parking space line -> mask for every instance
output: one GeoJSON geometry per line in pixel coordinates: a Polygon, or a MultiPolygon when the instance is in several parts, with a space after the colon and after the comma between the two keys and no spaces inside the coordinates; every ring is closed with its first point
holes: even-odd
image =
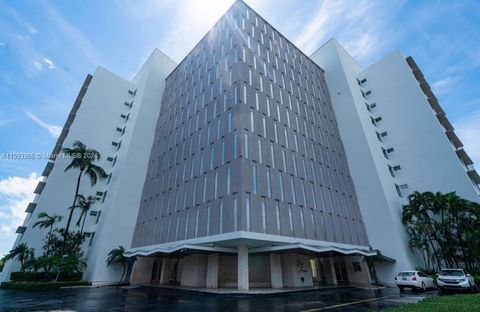
{"type": "Polygon", "coordinates": [[[351,305],[368,302],[375,301],[392,297],[393,296],[382,296],[384,297],[380,297],[362,300],[350,302],[348,303],[338,304],[336,305],[319,308],[304,310],[300,312],[311,312],[327,310],[337,308],[351,305]]]}

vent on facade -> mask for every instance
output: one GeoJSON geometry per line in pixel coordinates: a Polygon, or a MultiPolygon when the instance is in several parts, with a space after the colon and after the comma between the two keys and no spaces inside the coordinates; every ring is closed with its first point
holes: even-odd
{"type": "Polygon", "coordinates": [[[137,91],[137,89],[133,90],[128,90],[128,93],[133,96],[135,96],[137,91]]]}
{"type": "Polygon", "coordinates": [[[365,78],[361,79],[361,80],[358,78],[356,78],[357,82],[359,86],[361,86],[368,80],[365,78]]]}
{"type": "Polygon", "coordinates": [[[122,136],[125,132],[126,127],[120,128],[122,127],[118,127],[117,126],[116,131],[119,132],[122,136]]]}
{"type": "Polygon", "coordinates": [[[389,159],[389,157],[386,149],[382,147],[382,152],[385,158],[388,159],[389,159]]]}
{"type": "Polygon", "coordinates": [[[117,158],[117,156],[113,157],[109,156],[108,158],[107,156],[107,161],[111,162],[112,167],[116,164],[117,158]]]}
{"type": "Polygon", "coordinates": [[[112,146],[116,147],[117,150],[119,150],[121,146],[122,141],[117,142],[113,141],[112,142],[112,146]]]}
{"type": "Polygon", "coordinates": [[[399,197],[403,197],[401,190],[399,185],[395,184],[395,188],[399,197]]]}
{"type": "Polygon", "coordinates": [[[99,211],[92,211],[94,210],[90,211],[90,216],[97,216],[97,215],[99,211]]]}
{"type": "Polygon", "coordinates": [[[390,173],[392,177],[395,177],[395,171],[392,166],[388,165],[388,168],[390,173]]]}
{"type": "Polygon", "coordinates": [[[366,107],[369,112],[372,112],[372,109],[376,107],[376,103],[368,104],[366,101],[365,103],[366,107]]]}
{"type": "Polygon", "coordinates": [[[127,114],[122,114],[120,115],[122,119],[126,122],[128,121],[130,113],[129,115],[129,113],[127,114]]]}
{"type": "Polygon", "coordinates": [[[370,116],[372,124],[375,126],[377,126],[377,123],[381,121],[382,119],[382,117],[378,117],[374,118],[371,116],[370,116]]]}

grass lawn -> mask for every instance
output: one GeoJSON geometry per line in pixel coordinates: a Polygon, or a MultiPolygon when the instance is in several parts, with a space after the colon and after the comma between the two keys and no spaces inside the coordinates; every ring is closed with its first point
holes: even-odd
{"type": "Polygon", "coordinates": [[[436,312],[457,311],[461,312],[466,311],[480,311],[480,294],[461,294],[457,295],[449,295],[431,298],[432,299],[427,299],[416,304],[410,304],[390,309],[384,310],[390,312],[427,312],[434,311],[436,312]]]}

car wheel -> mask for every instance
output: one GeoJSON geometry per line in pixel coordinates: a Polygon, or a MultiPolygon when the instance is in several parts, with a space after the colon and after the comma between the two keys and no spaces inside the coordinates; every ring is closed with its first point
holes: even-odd
{"type": "Polygon", "coordinates": [[[428,291],[427,290],[426,286],[424,282],[422,282],[421,285],[421,290],[424,292],[428,291]]]}
{"type": "Polygon", "coordinates": [[[400,289],[400,292],[404,292],[404,287],[402,286],[397,287],[400,289]]]}

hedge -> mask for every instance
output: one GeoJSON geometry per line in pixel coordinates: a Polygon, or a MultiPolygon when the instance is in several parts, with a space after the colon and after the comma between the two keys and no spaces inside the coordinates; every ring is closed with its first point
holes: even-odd
{"type": "MultiPolygon", "coordinates": [[[[57,273],[33,272],[12,272],[10,276],[11,281],[16,282],[44,282],[53,281],[57,278],[57,273]]],[[[82,279],[82,273],[73,273],[67,274],[62,272],[59,276],[58,281],[66,282],[79,281],[82,279]]]]}
{"type": "Polygon", "coordinates": [[[47,290],[58,289],[63,287],[80,286],[87,286],[91,285],[90,282],[84,281],[71,281],[67,282],[5,282],[1,283],[0,288],[4,289],[17,290],[47,290]]]}

